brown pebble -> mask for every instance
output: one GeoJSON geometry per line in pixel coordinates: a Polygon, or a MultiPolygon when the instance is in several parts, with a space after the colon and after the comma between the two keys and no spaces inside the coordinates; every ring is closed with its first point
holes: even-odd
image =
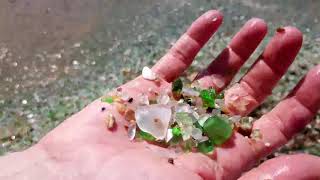
{"type": "Polygon", "coordinates": [[[174,159],[172,158],[168,158],[168,163],[173,164],[174,164],[174,159]]]}
{"type": "Polygon", "coordinates": [[[284,33],[285,31],[286,30],[282,27],[279,27],[279,29],[278,27],[276,31],[280,33],[284,33]]]}
{"type": "Polygon", "coordinates": [[[122,103],[116,102],[114,103],[116,108],[119,113],[119,114],[124,115],[127,109],[126,105],[122,103]]]}
{"type": "Polygon", "coordinates": [[[182,94],[178,92],[173,92],[172,94],[174,99],[178,101],[179,100],[182,98],[182,94]]]}
{"type": "Polygon", "coordinates": [[[109,113],[106,118],[105,121],[106,125],[108,129],[112,129],[115,125],[115,120],[114,116],[110,113],[109,113]]]}
{"type": "Polygon", "coordinates": [[[123,103],[125,102],[118,96],[113,96],[113,98],[114,102],[123,103]]]}
{"type": "Polygon", "coordinates": [[[135,112],[131,109],[127,109],[125,112],[124,116],[127,121],[131,121],[131,120],[135,121],[135,112]]]}
{"type": "Polygon", "coordinates": [[[234,127],[235,131],[236,131],[242,135],[246,137],[250,137],[250,136],[252,132],[252,125],[248,123],[235,123],[235,129],[234,127]]]}

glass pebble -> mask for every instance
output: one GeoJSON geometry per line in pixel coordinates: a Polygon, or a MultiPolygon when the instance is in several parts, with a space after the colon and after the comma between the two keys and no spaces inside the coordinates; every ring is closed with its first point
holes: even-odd
{"type": "Polygon", "coordinates": [[[204,114],[206,115],[202,115],[199,119],[198,122],[200,125],[200,126],[204,127],[203,126],[205,122],[210,116],[209,114],[204,114]]]}
{"type": "Polygon", "coordinates": [[[164,104],[165,105],[169,103],[170,99],[170,97],[166,94],[162,94],[158,96],[157,99],[157,103],[160,104],[164,104]]]}
{"type": "Polygon", "coordinates": [[[135,118],[138,126],[141,130],[151,134],[153,136],[157,139],[161,140],[165,139],[171,118],[172,111],[170,106],[155,104],[147,106],[139,106],[135,112],[135,118]]]}
{"type": "Polygon", "coordinates": [[[215,107],[215,103],[216,93],[214,89],[210,89],[206,90],[202,90],[200,93],[200,97],[202,98],[203,106],[207,108],[213,108],[215,107]]]}
{"type": "Polygon", "coordinates": [[[167,131],[167,134],[165,139],[167,143],[168,142],[172,139],[174,135],[173,136],[172,130],[170,127],[167,131]]]}
{"type": "Polygon", "coordinates": [[[225,142],[231,137],[232,133],[232,129],[230,125],[226,120],[221,117],[217,116],[212,116],[205,122],[203,126],[204,132],[214,144],[219,145],[223,144],[225,142]]]}
{"type": "Polygon", "coordinates": [[[139,104],[142,105],[149,105],[150,104],[148,96],[145,94],[141,94],[139,97],[139,104]]]}
{"type": "Polygon", "coordinates": [[[128,134],[129,140],[133,140],[135,138],[136,134],[136,123],[132,122],[134,123],[130,123],[128,127],[128,134]]]}
{"type": "Polygon", "coordinates": [[[191,134],[191,135],[194,139],[198,140],[202,139],[203,135],[202,137],[202,131],[201,130],[197,128],[193,128],[191,134]]]}
{"type": "Polygon", "coordinates": [[[188,113],[192,113],[193,111],[190,105],[188,104],[179,104],[175,107],[175,111],[179,113],[182,112],[188,113]]]}
{"type": "Polygon", "coordinates": [[[172,132],[175,137],[177,137],[181,135],[181,129],[178,127],[174,127],[173,129],[172,127],[172,132]]]}
{"type": "Polygon", "coordinates": [[[239,115],[235,115],[237,116],[232,116],[228,119],[233,123],[236,123],[240,122],[241,118],[241,116],[239,115]]]}
{"type": "Polygon", "coordinates": [[[205,142],[198,143],[197,148],[199,151],[206,154],[212,152],[214,148],[214,147],[210,141],[203,141],[205,142]]]}
{"type": "Polygon", "coordinates": [[[183,83],[181,79],[179,79],[175,80],[172,84],[172,92],[176,92],[180,93],[182,91],[183,87],[183,83]]]}
{"type": "Polygon", "coordinates": [[[103,102],[109,103],[110,104],[114,102],[113,97],[109,96],[105,96],[107,97],[104,97],[100,100],[103,102]]]}
{"type": "Polygon", "coordinates": [[[192,88],[182,88],[182,94],[185,96],[192,96],[190,97],[195,96],[199,96],[200,95],[199,91],[196,90],[192,88]]]}
{"type": "Polygon", "coordinates": [[[154,141],[157,139],[150,134],[146,132],[140,130],[138,133],[138,134],[140,138],[145,140],[148,141],[154,141]]]}

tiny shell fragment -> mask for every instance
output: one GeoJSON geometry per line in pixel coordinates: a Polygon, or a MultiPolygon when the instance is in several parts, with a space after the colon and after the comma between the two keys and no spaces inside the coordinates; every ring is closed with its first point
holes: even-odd
{"type": "Polygon", "coordinates": [[[110,113],[109,112],[105,120],[106,125],[108,129],[112,129],[113,128],[115,124],[115,120],[114,116],[110,113]]]}
{"type": "Polygon", "coordinates": [[[119,113],[119,114],[124,115],[127,109],[126,105],[122,103],[117,102],[115,103],[114,103],[116,108],[119,113]]]}
{"type": "Polygon", "coordinates": [[[151,80],[156,80],[157,76],[156,75],[150,68],[145,66],[142,71],[142,76],[144,79],[151,80]]]}

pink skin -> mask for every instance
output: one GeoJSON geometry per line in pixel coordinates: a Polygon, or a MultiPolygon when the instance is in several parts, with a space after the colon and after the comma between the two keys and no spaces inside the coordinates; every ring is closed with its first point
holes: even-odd
{"type": "Polygon", "coordinates": [[[302,154],[295,155],[287,155],[275,158],[267,161],[262,164],[258,167],[243,175],[239,180],[258,180],[262,179],[283,180],[287,179],[294,180],[298,179],[301,180],[318,180],[320,176],[320,158],[314,156],[302,154]],[[303,164],[303,166],[300,165],[303,164]]]}
{"type": "MultiPolygon", "coordinates": [[[[313,93],[320,90],[320,65],[311,70],[292,93],[269,113],[264,116],[254,124],[254,128],[260,130],[263,136],[262,141],[253,141],[235,132],[230,140],[222,146],[217,148],[212,156],[206,156],[200,153],[176,153],[170,150],[143,142],[129,142],[124,125],[127,123],[114,106],[102,102],[98,99],[79,112],[68,119],[48,134],[36,145],[25,151],[0,158],[0,179],[45,179],[75,179],[79,180],[92,179],[100,180],[111,179],[213,179],[221,180],[225,179],[230,180],[239,178],[243,172],[247,171],[260,159],[285,143],[294,134],[307,124],[320,108],[320,93],[313,93]],[[116,128],[111,131],[106,128],[104,121],[108,113],[112,113],[116,118],[116,128]],[[174,158],[174,164],[168,163],[168,158],[174,158]],[[101,107],[106,107],[106,111],[101,111],[101,107]],[[312,94],[312,98],[305,95],[312,94]]],[[[141,93],[152,96],[152,92],[165,92],[170,90],[170,83],[183,72],[191,63],[196,54],[218,28],[222,21],[222,16],[220,12],[211,10],[207,12],[195,21],[183,36],[163,58],[152,68],[160,77],[157,82],[145,80],[141,76],[121,86],[122,91],[135,98],[131,106],[133,109],[137,101],[136,97],[141,93]]],[[[296,28],[286,27],[284,32],[277,33],[264,52],[262,56],[264,60],[260,58],[240,83],[238,94],[246,94],[255,102],[254,107],[258,105],[269,92],[261,91],[258,86],[248,84],[254,80],[260,81],[267,87],[271,89],[285,71],[296,55],[301,45],[301,34],[296,28]],[[280,59],[284,63],[277,63],[280,59]]],[[[256,48],[266,33],[266,24],[261,19],[251,19],[235,36],[229,46],[218,58],[216,66],[211,65],[198,76],[199,84],[205,87],[213,87],[220,91],[227,85],[243,63],[256,48]],[[220,90],[214,83],[219,81],[213,79],[217,77],[224,83],[220,90]],[[221,72],[221,68],[227,70],[221,72]],[[217,73],[221,76],[213,76],[217,73]]],[[[260,166],[261,170],[250,172],[244,177],[255,177],[275,173],[277,168],[287,167],[294,167],[278,178],[291,177],[296,178],[295,174],[299,173],[299,167],[304,167],[304,163],[311,163],[303,158],[294,158],[290,160],[280,158],[260,166]],[[292,166],[291,162],[299,162],[292,166]]],[[[234,107],[229,109],[231,113],[252,111],[251,107],[244,110],[239,110],[234,107]]],[[[313,168],[305,168],[303,172],[320,178],[319,174],[312,173],[313,168]]],[[[248,99],[241,97],[239,101],[248,99]]]]}

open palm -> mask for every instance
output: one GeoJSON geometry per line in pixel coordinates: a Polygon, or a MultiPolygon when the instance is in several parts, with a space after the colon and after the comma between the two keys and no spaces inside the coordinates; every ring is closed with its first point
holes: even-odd
{"type": "MultiPolygon", "coordinates": [[[[180,154],[173,151],[143,142],[133,142],[128,140],[124,117],[120,115],[114,106],[102,102],[98,99],[79,112],[68,119],[46,136],[36,145],[30,149],[41,149],[45,156],[48,171],[34,172],[30,179],[35,178],[37,173],[43,174],[48,179],[140,179],[225,179],[230,180],[239,178],[242,174],[251,168],[262,158],[284,144],[310,121],[320,108],[320,93],[315,93],[320,91],[320,65],[309,72],[293,91],[270,112],[266,114],[254,123],[253,129],[259,129],[262,135],[261,141],[254,141],[236,132],[232,136],[223,146],[216,148],[212,156],[206,156],[200,153],[186,153],[180,154]],[[110,111],[116,118],[116,128],[111,131],[106,128],[104,120],[110,111]]],[[[296,56],[302,44],[302,34],[295,27],[285,27],[278,30],[256,62],[240,82],[228,89],[225,94],[225,107],[231,115],[246,115],[256,108],[272,91],[277,82],[285,72],[296,56]]],[[[196,20],[182,37],[175,44],[167,54],[151,69],[161,77],[159,82],[149,81],[139,77],[123,85],[119,88],[134,98],[132,105],[136,104],[138,94],[143,93],[151,95],[151,92],[161,92],[170,89],[170,83],[189,67],[198,52],[218,28],[222,22],[222,16],[220,12],[212,10],[207,12],[196,20]]],[[[267,25],[263,20],[255,18],[247,22],[218,57],[196,77],[196,83],[205,88],[212,87],[219,91],[223,90],[231,81],[234,76],[263,39],[267,32],[267,25]]],[[[320,159],[309,155],[293,155],[270,160],[245,174],[241,179],[320,179],[320,159]]]]}

